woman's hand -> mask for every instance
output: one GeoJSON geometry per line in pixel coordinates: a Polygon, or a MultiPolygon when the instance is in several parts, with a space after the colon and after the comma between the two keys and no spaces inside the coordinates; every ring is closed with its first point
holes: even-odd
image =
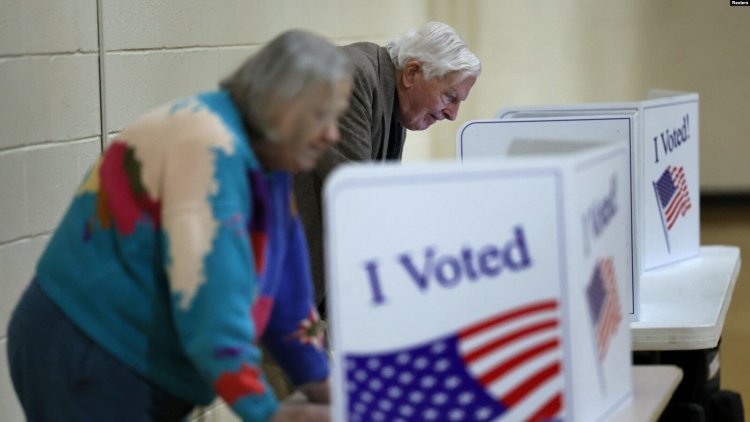
{"type": "Polygon", "coordinates": [[[270,422],[330,422],[331,418],[329,405],[306,403],[290,403],[282,402],[279,409],[270,422]]]}
{"type": "Polygon", "coordinates": [[[326,404],[330,404],[330,387],[328,379],[321,381],[307,384],[299,388],[300,392],[304,394],[310,403],[326,404]]]}

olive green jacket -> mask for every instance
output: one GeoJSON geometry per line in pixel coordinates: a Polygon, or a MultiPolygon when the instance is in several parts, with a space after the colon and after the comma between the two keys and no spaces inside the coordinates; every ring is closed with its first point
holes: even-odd
{"type": "Polygon", "coordinates": [[[325,294],[323,239],[322,203],[321,202],[322,186],[328,174],[339,164],[360,161],[381,161],[401,158],[405,136],[405,129],[396,119],[398,104],[395,82],[395,68],[386,49],[375,44],[362,42],[340,47],[352,63],[354,72],[352,93],[349,110],[342,116],[339,125],[341,137],[338,143],[329,149],[319,161],[315,170],[296,175],[294,182],[294,190],[302,222],[305,230],[310,256],[311,270],[315,287],[317,304],[321,302],[325,294]]]}

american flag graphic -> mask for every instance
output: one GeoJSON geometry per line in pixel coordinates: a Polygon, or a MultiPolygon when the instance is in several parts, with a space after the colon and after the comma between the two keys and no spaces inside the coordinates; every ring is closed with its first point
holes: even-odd
{"type": "Polygon", "coordinates": [[[666,225],[667,230],[671,230],[678,218],[685,215],[687,211],[691,208],[691,204],[686,181],[683,166],[668,166],[657,181],[654,184],[662,216],[666,225]]]}
{"type": "Polygon", "coordinates": [[[619,295],[614,266],[613,258],[600,259],[595,268],[590,282],[587,288],[587,296],[592,324],[594,329],[599,360],[603,362],[606,357],[611,337],[616,333],[622,318],[619,295]]]}
{"type": "Polygon", "coordinates": [[[345,354],[346,390],[348,399],[347,418],[348,422],[463,421],[560,421],[563,409],[563,383],[561,333],[558,301],[554,299],[533,303],[494,315],[466,327],[456,333],[417,345],[378,354],[345,354]]]}

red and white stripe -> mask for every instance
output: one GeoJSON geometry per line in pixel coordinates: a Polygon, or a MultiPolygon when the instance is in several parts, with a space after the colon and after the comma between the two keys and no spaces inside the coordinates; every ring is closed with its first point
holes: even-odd
{"type": "Polygon", "coordinates": [[[671,167],[670,170],[671,177],[676,190],[672,198],[668,204],[664,212],[668,228],[671,229],[679,216],[684,216],[687,211],[691,208],[691,204],[685,176],[684,169],[681,165],[680,167],[671,167]]]}
{"type": "Polygon", "coordinates": [[[508,409],[499,420],[535,420],[561,417],[563,408],[563,381],[561,335],[559,308],[557,300],[546,300],[515,309],[462,330],[458,335],[459,350],[467,369],[492,397],[508,409]]]}
{"type": "Polygon", "coordinates": [[[597,329],[597,341],[600,361],[605,359],[607,353],[610,338],[616,333],[622,319],[622,315],[620,309],[620,301],[614,266],[612,258],[608,258],[602,261],[600,268],[602,278],[605,291],[605,301],[601,313],[597,329]]]}

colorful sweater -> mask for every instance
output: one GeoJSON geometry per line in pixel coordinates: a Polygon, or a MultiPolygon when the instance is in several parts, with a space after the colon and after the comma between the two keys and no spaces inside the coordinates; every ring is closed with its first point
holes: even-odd
{"type": "Polygon", "coordinates": [[[179,397],[201,404],[211,403],[217,392],[245,421],[265,421],[276,411],[278,403],[260,371],[261,353],[257,344],[260,339],[296,385],[326,379],[328,369],[312,295],[304,237],[290,189],[291,179],[286,172],[263,172],[251,149],[239,115],[226,92],[213,92],[192,97],[154,110],[120,133],[86,177],[38,265],[36,278],[41,287],[86,334],[137,372],[179,397]]]}

